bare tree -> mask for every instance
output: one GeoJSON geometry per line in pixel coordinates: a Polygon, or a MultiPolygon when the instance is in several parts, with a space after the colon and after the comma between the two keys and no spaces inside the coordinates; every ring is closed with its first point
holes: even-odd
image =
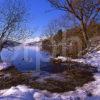
{"type": "Polygon", "coordinates": [[[50,21],[46,27],[43,32],[43,36],[47,38],[50,38],[57,34],[58,31],[61,30],[67,30],[67,28],[71,27],[67,25],[69,24],[65,24],[68,22],[68,17],[67,19],[66,15],[61,15],[63,16],[60,16],[57,18],[53,20],[51,20],[51,23],[50,21]]]}
{"type": "Polygon", "coordinates": [[[78,20],[80,25],[83,32],[82,33],[84,40],[85,48],[86,48],[88,47],[89,39],[87,31],[88,24],[89,25],[93,19],[94,21],[95,19],[99,14],[100,10],[100,0],[48,0],[54,7],[60,10],[67,12],[67,14],[71,14],[73,16],[78,20]]]}
{"type": "Polygon", "coordinates": [[[5,2],[2,2],[3,7],[2,5],[0,8],[0,51],[1,51],[8,40],[15,40],[15,41],[23,39],[28,36],[28,33],[25,33],[25,29],[24,32],[22,28],[24,25],[23,23],[25,22],[26,13],[26,9],[25,5],[24,0],[2,0],[5,2]]]}

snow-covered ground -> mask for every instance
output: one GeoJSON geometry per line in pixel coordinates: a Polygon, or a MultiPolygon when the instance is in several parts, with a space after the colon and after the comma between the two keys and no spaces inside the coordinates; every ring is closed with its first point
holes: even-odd
{"type": "MultiPolygon", "coordinates": [[[[51,93],[45,90],[43,91],[35,89],[32,89],[26,86],[22,85],[21,85],[14,87],[9,88],[11,89],[1,90],[0,93],[0,100],[100,100],[100,74],[99,72],[94,75],[95,81],[84,85],[83,87],[77,87],[75,91],[73,91],[62,93],[51,93]],[[92,96],[88,96],[91,94],[92,94],[92,96]]],[[[81,59],[75,59],[72,61],[76,61],[90,64],[97,67],[99,71],[100,67],[100,51],[99,51],[92,53],[87,53],[89,54],[85,55],[85,57],[81,59]]]]}
{"type": "Polygon", "coordinates": [[[12,67],[12,64],[8,62],[2,62],[4,63],[0,63],[0,70],[6,69],[10,67],[11,65],[12,67]]]}

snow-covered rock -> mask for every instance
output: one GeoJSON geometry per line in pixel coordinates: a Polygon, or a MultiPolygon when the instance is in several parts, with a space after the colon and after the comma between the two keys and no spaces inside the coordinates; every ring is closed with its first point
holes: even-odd
{"type": "Polygon", "coordinates": [[[58,56],[58,57],[54,59],[56,60],[62,60],[62,62],[64,62],[68,59],[66,57],[58,56]]]}
{"type": "Polygon", "coordinates": [[[56,60],[62,60],[60,61],[65,62],[71,60],[71,58],[67,57],[59,56],[56,58],[53,59],[56,60]]]}

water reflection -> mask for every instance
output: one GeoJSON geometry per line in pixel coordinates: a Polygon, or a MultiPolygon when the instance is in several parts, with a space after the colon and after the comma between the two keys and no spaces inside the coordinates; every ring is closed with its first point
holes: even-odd
{"type": "Polygon", "coordinates": [[[39,67],[47,66],[49,65],[45,65],[50,61],[50,55],[46,52],[40,50],[40,47],[36,46],[19,46],[17,47],[16,47],[8,49],[3,49],[3,51],[1,53],[1,57],[3,61],[11,62],[14,66],[15,65],[18,70],[22,71],[37,70],[35,69],[39,70],[41,68],[39,67]]]}

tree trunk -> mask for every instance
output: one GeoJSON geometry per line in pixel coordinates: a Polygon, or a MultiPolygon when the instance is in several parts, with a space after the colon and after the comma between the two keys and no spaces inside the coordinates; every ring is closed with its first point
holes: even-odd
{"type": "Polygon", "coordinates": [[[0,64],[2,61],[1,56],[2,46],[0,44],[0,64]]]}
{"type": "Polygon", "coordinates": [[[1,55],[1,51],[0,54],[0,64],[2,62],[1,55]]]}
{"type": "Polygon", "coordinates": [[[84,49],[88,48],[89,40],[87,32],[87,25],[83,23],[85,22],[82,21],[81,24],[83,37],[84,39],[84,47],[83,45],[84,49]]]}

